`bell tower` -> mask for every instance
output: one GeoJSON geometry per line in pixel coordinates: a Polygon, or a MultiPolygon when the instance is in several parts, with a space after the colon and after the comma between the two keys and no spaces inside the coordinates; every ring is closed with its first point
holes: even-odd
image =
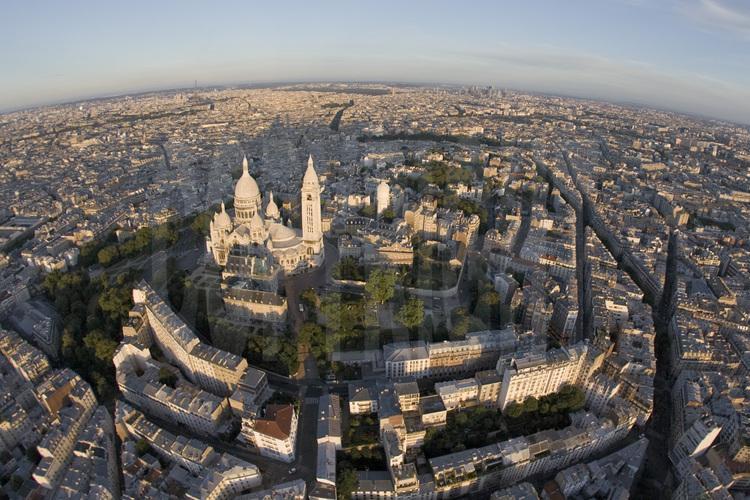
{"type": "Polygon", "coordinates": [[[320,199],[320,187],[317,174],[314,168],[312,156],[310,155],[308,159],[307,168],[303,180],[301,194],[302,224],[303,240],[308,246],[308,254],[321,252],[323,247],[322,238],[321,206],[320,199]]]}

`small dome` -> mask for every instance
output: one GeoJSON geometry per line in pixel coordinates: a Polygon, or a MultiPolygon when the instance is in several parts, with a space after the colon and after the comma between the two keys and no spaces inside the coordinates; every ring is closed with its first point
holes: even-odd
{"type": "Polygon", "coordinates": [[[269,202],[266,208],[266,215],[268,218],[276,220],[280,217],[280,213],[278,207],[275,202],[273,197],[273,193],[271,191],[269,194],[269,202]]]}
{"type": "Polygon", "coordinates": [[[239,199],[239,201],[254,201],[260,198],[260,190],[254,178],[248,173],[248,161],[245,156],[243,159],[243,172],[235,187],[235,205],[239,199]]]}
{"type": "Polygon", "coordinates": [[[259,230],[263,230],[264,228],[264,223],[262,219],[258,213],[256,212],[253,216],[251,220],[250,225],[251,231],[259,230]]]}
{"type": "Polygon", "coordinates": [[[296,237],[296,233],[293,228],[288,227],[281,224],[276,223],[271,226],[271,237],[274,242],[281,242],[290,240],[296,237]]]}
{"type": "Polygon", "coordinates": [[[231,220],[227,212],[226,212],[224,203],[222,201],[221,206],[221,211],[214,215],[214,227],[222,229],[231,229],[231,220]]]}
{"type": "Polygon", "coordinates": [[[280,223],[272,223],[269,228],[270,241],[272,242],[274,248],[287,248],[293,246],[297,243],[297,232],[292,228],[286,226],[280,223]]]}

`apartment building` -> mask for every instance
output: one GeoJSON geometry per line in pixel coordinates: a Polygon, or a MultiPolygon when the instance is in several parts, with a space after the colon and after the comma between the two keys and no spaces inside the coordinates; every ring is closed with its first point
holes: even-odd
{"type": "Polygon", "coordinates": [[[415,381],[408,381],[404,382],[397,382],[393,384],[396,397],[400,408],[402,412],[416,411],[418,409],[420,400],[420,393],[418,385],[415,381]]]}
{"type": "Polygon", "coordinates": [[[37,450],[42,458],[31,475],[38,484],[47,489],[54,490],[64,474],[66,466],[70,461],[78,436],[96,409],[96,400],[90,385],[74,372],[67,368],[54,373],[36,389],[40,400],[53,418],[50,429],[39,444],[37,450]]]}
{"type": "Polygon", "coordinates": [[[440,382],[435,384],[435,390],[437,394],[441,399],[446,409],[450,411],[460,407],[474,405],[477,403],[479,389],[479,385],[476,379],[471,378],[445,382],[440,382]]]}
{"type": "Polygon", "coordinates": [[[383,345],[383,352],[385,364],[385,373],[387,378],[394,379],[405,377],[425,377],[429,375],[429,371],[430,361],[427,349],[427,344],[423,341],[418,341],[414,342],[401,342],[383,345]]]}
{"type": "Polygon", "coordinates": [[[116,370],[116,378],[119,388],[126,400],[131,402],[154,416],[172,421],[185,426],[194,432],[214,436],[221,432],[229,412],[229,404],[228,400],[196,387],[180,376],[168,365],[163,365],[151,359],[148,349],[136,345],[122,342],[118,348],[113,358],[116,370]],[[173,386],[161,381],[164,371],[176,376],[173,386]]]}
{"type": "Polygon", "coordinates": [[[201,342],[195,334],[188,326],[145,281],[141,281],[133,291],[133,300],[136,305],[144,304],[149,324],[153,335],[153,339],[170,362],[178,366],[189,380],[204,389],[222,396],[229,396],[235,389],[247,366],[247,361],[243,358],[201,342]]]}
{"type": "Polygon", "coordinates": [[[475,373],[475,379],[477,383],[477,404],[487,407],[497,407],[499,398],[500,391],[502,384],[502,379],[496,370],[485,370],[475,373]]]}
{"type": "Polygon", "coordinates": [[[517,342],[517,336],[511,327],[503,330],[490,330],[467,333],[465,340],[448,341],[432,343],[427,346],[429,361],[429,373],[431,377],[443,377],[474,373],[479,370],[489,369],[495,366],[499,357],[514,352],[517,342]]]}
{"type": "Polygon", "coordinates": [[[394,343],[383,346],[384,359],[387,377],[393,379],[408,377],[419,378],[431,377],[438,378],[467,374],[472,374],[477,371],[493,368],[496,364],[499,357],[514,353],[519,339],[511,327],[501,330],[490,330],[471,332],[467,334],[465,340],[447,341],[427,344],[423,341],[394,343]]]}
{"type": "Polygon", "coordinates": [[[351,382],[348,386],[349,411],[351,415],[358,415],[376,413],[378,410],[378,392],[374,383],[364,382],[351,382]]]}
{"type": "Polygon", "coordinates": [[[317,442],[319,446],[325,443],[331,443],[336,450],[341,449],[342,445],[341,406],[339,396],[334,394],[324,394],[319,398],[317,422],[317,442]]]}
{"type": "Polygon", "coordinates": [[[579,344],[567,349],[553,349],[542,354],[532,354],[522,357],[499,361],[497,369],[503,379],[499,399],[499,406],[502,410],[511,402],[517,401],[521,402],[529,396],[540,397],[557,391],[564,385],[573,384],[577,382],[586,358],[587,346],[579,344]]]}
{"type": "Polygon", "coordinates": [[[55,498],[94,498],[114,500],[120,496],[118,459],[116,455],[113,425],[112,417],[104,406],[98,406],[83,430],[80,434],[74,449],[72,458],[56,491],[55,498]]]}
{"type": "Polygon", "coordinates": [[[285,405],[269,404],[266,409],[266,416],[255,419],[251,435],[252,441],[262,455],[286,462],[292,462],[295,457],[298,417],[297,413],[293,405],[285,405]]]}

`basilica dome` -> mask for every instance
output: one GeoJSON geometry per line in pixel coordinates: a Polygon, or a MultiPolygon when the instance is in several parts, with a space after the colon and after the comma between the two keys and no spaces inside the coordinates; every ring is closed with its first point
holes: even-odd
{"type": "Polygon", "coordinates": [[[248,161],[246,157],[243,160],[243,172],[235,187],[235,204],[239,201],[254,201],[260,197],[260,190],[254,178],[248,173],[248,161]]]}
{"type": "Polygon", "coordinates": [[[243,158],[243,172],[235,187],[235,200],[234,198],[235,216],[239,224],[249,223],[255,214],[259,212],[261,205],[261,196],[259,188],[255,180],[249,173],[248,168],[248,161],[246,157],[243,158]]]}

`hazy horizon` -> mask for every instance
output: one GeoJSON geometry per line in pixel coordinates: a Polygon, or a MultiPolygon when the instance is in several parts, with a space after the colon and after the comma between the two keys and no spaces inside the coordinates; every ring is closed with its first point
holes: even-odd
{"type": "Polygon", "coordinates": [[[273,6],[228,2],[210,6],[191,2],[134,3],[107,5],[84,1],[61,4],[43,1],[32,10],[22,4],[6,7],[0,41],[6,49],[0,56],[5,78],[0,81],[0,109],[5,113],[41,106],[113,96],[190,87],[196,79],[201,87],[290,82],[383,82],[485,85],[522,91],[632,104],[745,124],[750,123],[750,6],[736,0],[665,0],[658,2],[626,0],[556,2],[537,0],[520,5],[502,2],[472,2],[459,7],[447,2],[352,4],[336,1],[318,5],[296,2],[273,6]]]}
{"type": "MultiPolygon", "coordinates": [[[[208,91],[212,89],[267,89],[277,87],[304,85],[333,85],[337,84],[356,85],[382,85],[386,86],[435,87],[442,86],[455,88],[488,85],[468,82],[461,83],[373,80],[366,81],[352,80],[348,81],[344,80],[299,80],[294,81],[235,82],[229,83],[218,83],[210,85],[202,85],[198,80],[197,84],[172,87],[133,89],[128,91],[76,97],[15,108],[5,109],[0,109],[0,115],[29,111],[36,109],[49,107],[75,105],[93,101],[131,97],[143,95],[195,90],[201,91],[208,91]]],[[[745,127],[750,127],[750,119],[745,122],[733,120],[692,112],[660,107],[653,104],[591,97],[554,92],[538,91],[516,88],[493,86],[495,88],[515,93],[600,102],[619,106],[641,108],[662,112],[679,114],[698,119],[721,121],[745,127]]]]}

